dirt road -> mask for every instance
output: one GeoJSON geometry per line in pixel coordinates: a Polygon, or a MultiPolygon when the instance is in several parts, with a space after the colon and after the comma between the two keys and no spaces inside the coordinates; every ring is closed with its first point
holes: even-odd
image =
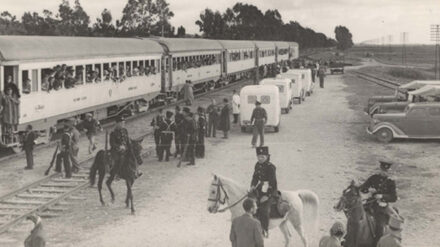
{"type": "MultiPolygon", "coordinates": [[[[384,156],[394,160],[399,164],[392,169],[398,185],[400,200],[397,204],[407,222],[403,238],[406,246],[429,247],[437,246],[440,238],[437,234],[439,223],[434,221],[439,215],[438,178],[438,158],[435,154],[438,144],[431,142],[397,142],[386,145],[378,143],[364,132],[369,120],[361,111],[367,97],[378,92],[385,93],[383,89],[349,75],[327,76],[325,89],[319,89],[301,105],[295,105],[291,113],[282,116],[280,133],[266,133],[266,143],[270,149],[272,162],[277,166],[278,184],[282,190],[309,189],[315,191],[320,197],[320,215],[319,234],[310,240],[315,247],[320,236],[326,233],[335,219],[344,220],[344,214],[334,212],[333,207],[343,190],[352,179],[361,181],[377,170],[377,160],[384,156]]],[[[207,212],[208,187],[214,172],[249,185],[256,159],[255,152],[250,146],[250,134],[243,134],[235,125],[229,139],[207,139],[206,158],[198,161],[195,167],[175,168],[177,160],[167,163],[160,163],[151,159],[146,160],[142,168],[146,174],[134,185],[134,193],[137,210],[136,216],[129,216],[129,210],[124,209],[125,185],[121,182],[116,184],[117,202],[104,208],[99,205],[95,188],[84,190],[83,195],[88,199],[63,217],[45,221],[50,246],[155,246],[201,246],[220,247],[229,246],[230,212],[212,215],[207,212]]],[[[274,229],[266,242],[266,246],[281,246],[283,239],[279,230],[274,229]]],[[[292,246],[302,246],[298,236],[294,234],[292,246]]]]}

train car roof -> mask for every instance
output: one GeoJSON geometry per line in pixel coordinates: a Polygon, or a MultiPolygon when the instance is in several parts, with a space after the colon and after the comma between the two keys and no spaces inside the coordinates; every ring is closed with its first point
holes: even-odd
{"type": "Polygon", "coordinates": [[[298,43],[296,42],[289,42],[288,41],[289,45],[297,47],[299,47],[298,43]]]}
{"type": "Polygon", "coordinates": [[[256,45],[255,44],[254,42],[246,40],[216,40],[222,45],[224,49],[245,49],[252,48],[254,49],[256,45]]]}
{"type": "Polygon", "coordinates": [[[278,48],[289,48],[290,44],[288,43],[290,42],[279,41],[275,42],[275,43],[278,48]]]}
{"type": "Polygon", "coordinates": [[[147,39],[133,38],[112,38],[90,37],[77,37],[55,36],[0,36],[0,61],[36,61],[41,60],[45,61],[65,59],[69,60],[74,59],[96,57],[136,56],[146,54],[158,54],[163,53],[163,48],[156,42],[147,39]]]}
{"type": "Polygon", "coordinates": [[[277,42],[273,41],[253,41],[255,44],[259,49],[264,48],[275,48],[275,43],[277,42]]]}
{"type": "Polygon", "coordinates": [[[199,51],[203,51],[222,50],[223,48],[219,42],[215,40],[204,39],[192,38],[155,38],[151,40],[156,40],[168,49],[168,51],[172,53],[185,52],[199,51]]]}

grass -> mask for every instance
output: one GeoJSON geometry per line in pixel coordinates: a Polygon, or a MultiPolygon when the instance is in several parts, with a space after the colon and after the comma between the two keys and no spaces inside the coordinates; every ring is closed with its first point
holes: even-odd
{"type": "Polygon", "coordinates": [[[388,73],[390,75],[397,78],[401,78],[417,80],[424,80],[429,79],[427,75],[427,73],[423,73],[420,69],[406,68],[400,68],[396,67],[394,68],[389,68],[388,73]]]}

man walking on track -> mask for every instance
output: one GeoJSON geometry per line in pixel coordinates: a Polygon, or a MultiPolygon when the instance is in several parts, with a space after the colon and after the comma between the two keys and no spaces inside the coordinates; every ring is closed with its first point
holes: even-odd
{"type": "Polygon", "coordinates": [[[79,149],[80,133],[76,128],[74,125],[75,121],[73,120],[72,120],[68,123],[72,126],[70,126],[71,140],[71,148],[70,157],[72,164],[72,170],[74,173],[78,173],[80,169],[78,158],[79,149]]]}
{"type": "Polygon", "coordinates": [[[62,172],[61,161],[63,164],[65,173],[65,177],[70,179],[72,175],[71,170],[71,138],[72,134],[71,134],[70,130],[72,126],[65,124],[64,129],[64,133],[62,134],[61,141],[61,145],[60,152],[57,156],[56,162],[56,166],[55,171],[60,173],[62,172]]]}
{"type": "Polygon", "coordinates": [[[206,137],[210,137],[212,132],[212,136],[215,137],[216,137],[216,130],[218,123],[219,114],[218,111],[218,107],[216,106],[216,102],[214,98],[211,99],[211,104],[207,107],[208,121],[208,126],[207,130],[206,137]]]}
{"type": "Polygon", "coordinates": [[[250,198],[246,198],[243,203],[243,207],[246,213],[232,220],[230,235],[230,240],[232,244],[232,247],[263,247],[264,243],[261,225],[259,221],[253,217],[257,210],[257,206],[255,201],[250,198]]]}
{"type": "Polygon", "coordinates": [[[159,125],[161,135],[160,139],[159,158],[158,156],[159,162],[163,160],[164,151],[165,153],[165,161],[169,161],[170,152],[171,146],[173,139],[173,135],[176,129],[175,122],[171,119],[173,115],[172,111],[167,111],[166,114],[166,119],[160,123],[160,127],[159,125]]]}
{"type": "Polygon", "coordinates": [[[252,113],[251,118],[251,123],[253,126],[253,135],[251,143],[253,148],[255,148],[258,136],[259,134],[260,138],[260,146],[264,146],[264,132],[265,124],[267,121],[267,114],[265,109],[261,107],[261,103],[257,100],[255,103],[255,107],[252,113]]]}
{"type": "Polygon", "coordinates": [[[89,154],[90,154],[97,148],[96,145],[95,137],[98,129],[102,130],[102,128],[99,122],[99,121],[94,118],[93,117],[91,113],[87,113],[86,112],[84,121],[82,123],[82,128],[86,130],[86,134],[89,141],[89,154]]]}
{"type": "Polygon", "coordinates": [[[24,138],[23,149],[25,152],[26,156],[27,166],[26,165],[25,169],[33,169],[34,162],[33,157],[33,150],[35,142],[35,140],[38,136],[32,129],[32,125],[28,125],[26,129],[26,133],[24,138]]]}
{"type": "Polygon", "coordinates": [[[232,99],[232,103],[233,119],[234,117],[233,123],[236,124],[238,123],[238,119],[240,111],[240,96],[238,95],[236,90],[234,88],[233,93],[232,99]]]}

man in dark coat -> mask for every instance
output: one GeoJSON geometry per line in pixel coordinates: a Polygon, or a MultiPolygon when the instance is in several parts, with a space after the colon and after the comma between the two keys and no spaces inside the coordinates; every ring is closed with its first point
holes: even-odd
{"type": "Polygon", "coordinates": [[[34,227],[29,235],[24,242],[24,246],[27,247],[44,247],[46,246],[45,233],[41,222],[41,218],[38,216],[34,214],[33,214],[26,217],[27,220],[31,220],[34,224],[34,227]]]}
{"type": "Polygon", "coordinates": [[[70,132],[73,127],[70,123],[66,123],[64,127],[64,132],[61,137],[60,149],[60,153],[57,155],[56,162],[56,166],[55,171],[60,173],[62,172],[61,163],[63,163],[66,178],[71,178],[72,174],[71,167],[71,140],[72,136],[71,132],[70,132]]]}
{"type": "Polygon", "coordinates": [[[32,125],[28,125],[26,129],[25,137],[24,138],[23,149],[25,152],[26,156],[27,166],[26,165],[25,169],[33,169],[34,162],[33,157],[33,150],[35,143],[35,141],[38,136],[32,129],[33,129],[32,125]]]}
{"type": "Polygon", "coordinates": [[[216,129],[218,124],[219,112],[217,105],[216,107],[216,102],[214,98],[211,98],[211,104],[207,107],[208,121],[208,125],[207,130],[206,137],[210,137],[212,132],[212,136],[215,137],[216,137],[216,129]]]}
{"type": "Polygon", "coordinates": [[[171,111],[167,111],[166,114],[166,119],[160,123],[159,128],[161,134],[160,138],[160,142],[159,157],[158,156],[159,162],[163,160],[164,151],[165,153],[165,161],[169,161],[170,152],[171,146],[173,140],[173,136],[176,130],[176,125],[174,121],[172,119],[173,114],[171,111]]]}
{"type": "Polygon", "coordinates": [[[323,68],[322,67],[318,70],[317,75],[319,79],[320,87],[323,88],[324,88],[324,84],[325,72],[323,68]]]}
{"type": "Polygon", "coordinates": [[[198,107],[197,113],[198,111],[197,130],[197,141],[195,151],[195,156],[198,158],[204,158],[205,153],[205,149],[204,140],[206,132],[206,119],[204,110],[202,107],[198,107]]]}
{"type": "Polygon", "coordinates": [[[153,119],[150,124],[153,128],[154,131],[153,134],[156,147],[156,156],[159,157],[159,153],[160,139],[161,136],[160,131],[160,127],[159,127],[162,121],[164,121],[163,113],[163,109],[159,109],[158,113],[153,119]]]}
{"type": "Polygon", "coordinates": [[[372,213],[375,218],[376,222],[376,242],[382,237],[384,233],[384,229],[388,222],[390,215],[398,214],[389,206],[389,203],[397,202],[397,195],[395,182],[388,176],[388,172],[393,163],[386,161],[379,161],[381,171],[377,174],[371,176],[360,186],[360,190],[364,193],[366,193],[372,190],[372,198],[370,198],[366,201],[374,201],[369,204],[369,209],[372,213]]]}
{"type": "Polygon", "coordinates": [[[257,203],[259,207],[257,214],[259,220],[260,220],[263,230],[263,234],[268,238],[268,229],[270,216],[271,206],[278,198],[278,193],[276,173],[276,168],[269,160],[269,156],[270,158],[268,147],[264,146],[265,147],[257,147],[256,151],[258,162],[256,163],[254,172],[251,183],[251,190],[253,197],[257,198],[257,203]]]}
{"type": "Polygon", "coordinates": [[[230,234],[230,240],[233,247],[263,247],[264,243],[261,226],[260,222],[253,217],[257,210],[257,206],[254,200],[250,198],[246,198],[243,203],[243,207],[246,213],[241,216],[234,218],[232,222],[230,234]]]}
{"type": "Polygon", "coordinates": [[[260,136],[260,146],[264,146],[264,132],[265,124],[267,121],[267,114],[265,109],[261,107],[261,103],[258,101],[255,102],[255,107],[252,113],[250,121],[253,126],[253,135],[251,143],[251,144],[254,149],[257,141],[258,135],[260,136]]]}
{"type": "Polygon", "coordinates": [[[195,156],[196,132],[196,123],[191,112],[189,108],[185,107],[183,110],[184,117],[184,121],[183,126],[184,126],[183,135],[182,141],[184,145],[184,152],[186,148],[186,156],[182,158],[190,162],[186,165],[195,165],[195,156]]]}
{"type": "Polygon", "coordinates": [[[70,124],[72,125],[70,130],[71,136],[71,148],[70,157],[72,165],[72,170],[74,173],[78,173],[80,169],[78,158],[79,151],[80,133],[76,127],[74,125],[75,121],[74,120],[70,120],[70,124]]]}
{"type": "Polygon", "coordinates": [[[224,105],[221,111],[219,125],[219,129],[222,130],[224,135],[223,138],[226,139],[228,138],[228,133],[230,129],[230,107],[228,103],[228,99],[224,97],[223,101],[224,105]]]}
{"type": "Polygon", "coordinates": [[[95,119],[91,113],[85,113],[85,118],[82,124],[83,129],[85,129],[87,137],[89,141],[89,146],[88,150],[90,155],[96,148],[96,142],[95,138],[98,129],[102,130],[102,128],[99,121],[95,119]]]}
{"type": "Polygon", "coordinates": [[[175,152],[174,157],[177,157],[177,155],[182,153],[183,151],[182,139],[183,127],[184,118],[182,113],[181,112],[181,108],[177,105],[175,108],[175,118],[174,116],[175,121],[174,121],[176,126],[175,131],[175,152]]]}

